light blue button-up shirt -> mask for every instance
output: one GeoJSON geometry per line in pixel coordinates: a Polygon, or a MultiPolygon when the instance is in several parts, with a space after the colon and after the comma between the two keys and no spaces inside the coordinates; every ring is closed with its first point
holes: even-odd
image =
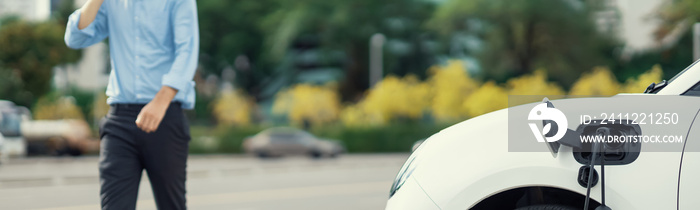
{"type": "Polygon", "coordinates": [[[199,48],[199,33],[197,13],[195,0],[104,0],[95,19],[89,26],[81,30],[77,28],[81,15],[79,10],[75,11],[69,18],[65,35],[65,41],[68,47],[76,49],[88,47],[109,37],[111,60],[111,71],[106,92],[109,104],[122,103],[131,103],[145,104],[151,101],[163,85],[179,90],[173,101],[181,102],[183,108],[190,109],[194,108],[195,95],[193,77],[197,67],[199,48]]]}

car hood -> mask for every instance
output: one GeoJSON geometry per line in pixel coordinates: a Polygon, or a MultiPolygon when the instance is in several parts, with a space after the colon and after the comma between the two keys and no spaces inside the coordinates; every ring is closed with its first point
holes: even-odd
{"type": "MultiPolygon", "coordinates": [[[[471,203],[465,200],[454,201],[458,195],[467,193],[477,197],[490,194],[495,192],[483,192],[477,187],[485,184],[479,182],[492,175],[507,173],[523,168],[534,169],[533,173],[540,171],[558,171],[572,175],[566,180],[573,180],[580,166],[571,157],[571,149],[561,149],[556,159],[549,151],[544,143],[539,144],[540,152],[517,152],[512,150],[517,148],[509,148],[509,136],[517,138],[517,140],[538,143],[532,131],[527,128],[527,114],[537,103],[530,103],[493,112],[461,122],[445,129],[427,139],[420,148],[416,160],[416,168],[412,176],[432,199],[443,208],[458,202],[471,203]]],[[[611,97],[564,99],[551,101],[555,107],[567,115],[569,129],[575,130],[579,123],[578,115],[598,113],[677,112],[679,116],[683,116],[670,132],[680,133],[682,131],[687,131],[690,123],[697,112],[697,106],[688,104],[699,104],[698,97],[647,95],[617,95],[611,97]]],[[[653,133],[661,130],[649,125],[640,125],[643,133],[653,133]]],[[[520,183],[524,185],[533,185],[537,184],[554,185],[557,178],[545,179],[534,178],[528,180],[551,180],[551,183],[520,183]]],[[[581,190],[573,181],[571,187],[581,190]]],[[[477,201],[481,198],[473,198],[472,203],[477,201]]],[[[652,156],[641,155],[639,159],[652,156]]],[[[669,132],[668,127],[663,130],[669,132]]]]}

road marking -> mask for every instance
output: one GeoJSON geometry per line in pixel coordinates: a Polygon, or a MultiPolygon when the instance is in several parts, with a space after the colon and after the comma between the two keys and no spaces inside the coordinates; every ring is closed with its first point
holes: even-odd
{"type": "MultiPolygon", "coordinates": [[[[381,192],[386,191],[388,196],[388,191],[391,181],[379,181],[377,182],[365,182],[342,184],[327,185],[303,187],[274,189],[213,194],[193,195],[188,196],[188,205],[190,208],[203,205],[224,204],[230,204],[230,205],[243,203],[284,200],[339,195],[350,195],[381,192]]],[[[77,206],[73,206],[53,208],[47,208],[43,210],[66,210],[99,209],[101,205],[81,205],[77,206]]],[[[136,208],[142,210],[147,209],[156,209],[153,198],[152,199],[139,200],[136,208]]]]}

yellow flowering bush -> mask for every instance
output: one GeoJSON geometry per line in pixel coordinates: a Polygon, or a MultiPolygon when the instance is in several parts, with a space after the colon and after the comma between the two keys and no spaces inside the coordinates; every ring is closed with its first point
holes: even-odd
{"type": "MultiPolygon", "coordinates": [[[[447,65],[430,67],[429,77],[425,82],[412,75],[402,77],[388,76],[367,92],[365,98],[354,104],[347,105],[340,111],[336,89],[321,86],[299,85],[278,94],[273,107],[273,113],[287,114],[291,122],[297,124],[307,120],[315,124],[335,121],[338,117],[345,126],[360,126],[383,125],[397,119],[421,119],[426,111],[438,122],[454,122],[508,107],[510,105],[522,104],[542,100],[541,96],[547,96],[550,100],[564,97],[566,93],[562,87],[553,82],[549,82],[545,70],[537,70],[530,74],[511,79],[501,85],[491,81],[482,84],[468,75],[463,61],[449,61],[447,65]],[[509,95],[529,95],[533,98],[520,98],[509,103],[509,95]]],[[[653,69],[635,78],[631,78],[623,86],[618,82],[610,70],[604,67],[596,67],[591,72],[583,74],[572,86],[569,95],[614,95],[621,91],[641,92],[650,82],[659,82],[663,71],[656,65],[653,69]]]]}
{"type": "Polygon", "coordinates": [[[528,75],[524,75],[520,77],[509,79],[506,84],[507,88],[509,91],[509,95],[564,95],[565,93],[562,87],[554,83],[548,82],[547,73],[543,70],[537,70],[532,74],[528,75]]]}
{"type": "Polygon", "coordinates": [[[399,78],[395,76],[388,76],[369,91],[366,97],[360,103],[346,107],[341,114],[341,118],[344,124],[348,125],[377,124],[385,124],[393,119],[400,118],[417,119],[421,118],[424,112],[430,103],[429,99],[430,91],[428,84],[421,82],[415,75],[409,75],[403,78],[399,78]]]}
{"type": "Polygon", "coordinates": [[[33,111],[34,113],[34,118],[38,120],[48,120],[71,119],[77,119],[84,120],[84,117],[79,107],[75,103],[75,99],[72,97],[61,97],[54,99],[49,96],[45,96],[38,99],[37,103],[33,111]]]}
{"type": "Polygon", "coordinates": [[[375,88],[370,91],[365,99],[361,104],[364,110],[371,115],[375,116],[380,120],[384,122],[393,118],[400,117],[404,117],[416,119],[422,116],[424,109],[428,104],[427,98],[429,89],[426,84],[422,83],[414,76],[407,76],[402,79],[394,76],[389,76],[381,82],[377,84],[375,88]]]}
{"type": "Polygon", "coordinates": [[[508,104],[508,93],[506,89],[498,85],[494,81],[489,81],[481,86],[465,99],[463,103],[463,107],[469,116],[474,117],[490,112],[505,108],[507,108],[508,104]]]}
{"type": "Polygon", "coordinates": [[[251,99],[240,90],[229,90],[227,91],[222,91],[219,95],[214,101],[212,107],[214,116],[219,123],[226,125],[249,125],[251,122],[251,113],[253,109],[253,103],[251,99]]]}
{"type": "Polygon", "coordinates": [[[663,71],[659,65],[655,65],[648,71],[636,77],[627,79],[627,81],[623,84],[618,83],[615,77],[608,68],[602,67],[598,67],[594,68],[593,72],[584,74],[575,82],[570,91],[569,95],[598,95],[605,96],[614,95],[620,93],[641,93],[653,82],[659,83],[662,79],[663,71]]]}
{"type": "Polygon", "coordinates": [[[547,97],[551,100],[563,98],[565,93],[562,87],[552,82],[549,82],[546,74],[544,70],[537,70],[531,74],[509,79],[505,85],[509,95],[518,96],[516,97],[508,97],[508,105],[511,106],[541,101],[545,95],[547,97]]]}
{"type": "Polygon", "coordinates": [[[592,72],[588,73],[584,73],[573,85],[568,95],[585,95],[606,96],[610,96],[619,93],[621,86],[617,81],[615,77],[609,69],[605,67],[595,67],[592,72]]]}
{"type": "Polygon", "coordinates": [[[377,122],[371,123],[372,120],[367,115],[362,109],[359,105],[349,105],[342,109],[340,115],[340,119],[343,125],[351,127],[358,127],[376,124],[380,124],[377,122]]]}
{"type": "Polygon", "coordinates": [[[100,119],[105,116],[106,116],[109,111],[110,107],[106,102],[108,97],[106,95],[105,91],[101,91],[94,97],[96,97],[94,107],[92,114],[95,119],[100,119]]]}
{"type": "Polygon", "coordinates": [[[653,82],[658,83],[662,81],[663,71],[659,65],[654,65],[652,69],[642,74],[635,78],[630,78],[626,81],[624,86],[620,92],[627,93],[643,93],[648,86],[653,82]]]}
{"type": "Polygon", "coordinates": [[[479,87],[479,83],[468,75],[462,61],[450,61],[445,67],[432,67],[429,69],[430,77],[427,81],[431,88],[432,100],[430,108],[432,114],[435,119],[439,121],[453,121],[463,119],[467,115],[463,108],[464,100],[475,90],[479,87]]]}
{"type": "Polygon", "coordinates": [[[332,122],[337,120],[340,110],[340,105],[339,96],[336,89],[333,85],[317,86],[306,84],[299,84],[280,92],[276,96],[272,110],[274,114],[286,115],[291,123],[297,125],[303,125],[307,122],[313,125],[317,125],[332,122]]]}

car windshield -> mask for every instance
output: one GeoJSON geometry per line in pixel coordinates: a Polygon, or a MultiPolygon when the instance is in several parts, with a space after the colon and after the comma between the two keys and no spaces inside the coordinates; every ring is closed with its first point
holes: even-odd
{"type": "Polygon", "coordinates": [[[678,78],[679,78],[685,73],[690,70],[693,66],[697,64],[700,60],[698,60],[693,63],[677,74],[666,82],[666,84],[657,88],[653,88],[655,89],[649,93],[654,94],[656,93],[662,89],[667,86],[671,83],[678,78]]]}
{"type": "Polygon", "coordinates": [[[669,83],[673,81],[677,78],[678,78],[683,74],[693,67],[693,66],[699,62],[700,62],[700,59],[696,61],[682,71],[680,72],[668,81],[669,83]]]}
{"type": "Polygon", "coordinates": [[[270,136],[271,137],[275,139],[291,139],[295,137],[294,133],[271,133],[270,136]]]}

